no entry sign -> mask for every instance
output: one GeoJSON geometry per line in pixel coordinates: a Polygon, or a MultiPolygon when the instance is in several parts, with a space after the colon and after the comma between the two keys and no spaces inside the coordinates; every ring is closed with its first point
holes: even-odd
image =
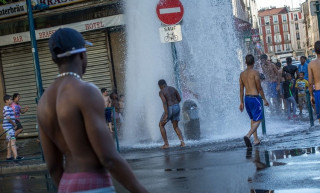
{"type": "Polygon", "coordinates": [[[174,25],[178,23],[182,20],[184,12],[184,9],[182,3],[178,0],[160,0],[156,8],[156,12],[161,22],[168,25],[174,25]]]}

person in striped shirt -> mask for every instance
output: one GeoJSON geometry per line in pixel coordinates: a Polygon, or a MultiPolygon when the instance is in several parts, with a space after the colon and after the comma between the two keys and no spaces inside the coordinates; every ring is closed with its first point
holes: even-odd
{"type": "Polygon", "coordinates": [[[16,140],[15,133],[15,129],[17,126],[15,122],[15,118],[13,109],[9,106],[12,104],[12,100],[11,96],[7,95],[5,95],[3,99],[4,99],[5,105],[3,109],[3,129],[5,130],[6,134],[6,138],[8,143],[7,146],[7,160],[18,160],[23,159],[23,157],[19,157],[17,153],[16,144],[15,145],[16,140]],[[13,153],[13,158],[12,156],[13,153]]]}

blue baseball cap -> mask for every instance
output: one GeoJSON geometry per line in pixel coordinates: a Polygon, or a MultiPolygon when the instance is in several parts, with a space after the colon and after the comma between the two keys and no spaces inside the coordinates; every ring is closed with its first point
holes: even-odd
{"type": "Polygon", "coordinates": [[[89,45],[92,46],[93,44],[87,41],[85,41],[81,34],[77,31],[73,29],[69,28],[60,28],[54,33],[52,35],[49,40],[49,48],[52,55],[54,57],[60,58],[67,57],[73,54],[84,52],[86,52],[86,50],[85,45],[89,45]]]}

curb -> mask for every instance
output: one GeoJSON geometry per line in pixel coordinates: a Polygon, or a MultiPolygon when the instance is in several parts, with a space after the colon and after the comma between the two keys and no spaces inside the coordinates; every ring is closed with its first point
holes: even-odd
{"type": "Polygon", "coordinates": [[[5,167],[1,167],[0,170],[0,175],[11,174],[20,173],[29,172],[42,171],[46,171],[47,169],[45,162],[40,164],[36,164],[28,165],[19,166],[5,167]]]}

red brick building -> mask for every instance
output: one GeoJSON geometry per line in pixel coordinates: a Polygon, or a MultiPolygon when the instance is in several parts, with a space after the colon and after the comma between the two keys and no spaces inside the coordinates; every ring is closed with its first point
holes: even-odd
{"type": "Polygon", "coordinates": [[[260,32],[260,36],[263,41],[264,52],[268,55],[273,58],[280,59],[290,56],[292,56],[292,51],[290,34],[289,19],[288,9],[285,7],[281,8],[276,8],[264,10],[260,10],[258,13],[259,19],[260,32]]]}

